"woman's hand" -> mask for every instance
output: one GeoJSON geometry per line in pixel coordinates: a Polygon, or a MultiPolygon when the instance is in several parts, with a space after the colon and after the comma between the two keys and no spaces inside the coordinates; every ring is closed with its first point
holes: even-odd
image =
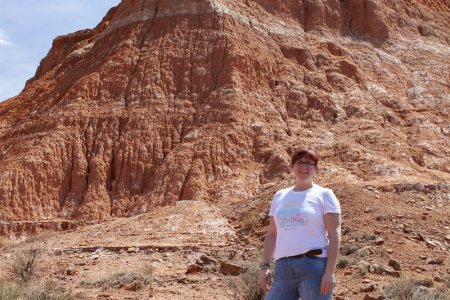
{"type": "Polygon", "coordinates": [[[328,294],[334,287],[336,283],[336,280],[334,274],[330,274],[324,273],[322,277],[320,287],[320,291],[322,295],[328,294]]]}
{"type": "Polygon", "coordinates": [[[272,282],[272,277],[271,273],[269,269],[262,269],[260,272],[259,282],[260,286],[261,289],[265,292],[266,292],[270,289],[272,282]]]}

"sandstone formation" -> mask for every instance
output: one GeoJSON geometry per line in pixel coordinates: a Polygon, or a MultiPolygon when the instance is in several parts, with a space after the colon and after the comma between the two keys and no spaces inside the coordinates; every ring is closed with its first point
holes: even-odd
{"type": "Polygon", "coordinates": [[[96,220],[139,214],[184,199],[202,199],[217,202],[246,200],[256,196],[288,174],[289,153],[295,145],[312,145],[322,154],[321,179],[324,183],[344,186],[371,183],[390,189],[406,185],[434,186],[450,180],[449,69],[449,6],[445,0],[388,1],[384,0],[303,0],[184,0],[124,0],[116,7],[112,8],[96,28],[80,31],[56,38],[48,54],[42,61],[36,73],[19,95],[0,103],[0,220],[5,222],[65,219],[96,220]]]}

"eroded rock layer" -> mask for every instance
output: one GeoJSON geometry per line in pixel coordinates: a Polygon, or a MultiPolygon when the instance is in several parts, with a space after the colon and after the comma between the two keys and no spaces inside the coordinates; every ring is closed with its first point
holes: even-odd
{"type": "Polygon", "coordinates": [[[123,0],[117,7],[112,8],[96,28],[55,38],[51,49],[21,94],[0,104],[0,220],[47,220],[59,217],[95,220],[141,213],[183,199],[244,200],[255,196],[288,173],[289,153],[296,144],[316,147],[322,155],[321,180],[326,183],[365,181],[385,182],[390,186],[401,182],[429,184],[449,181],[450,164],[449,117],[449,8],[445,1],[362,1],[184,0],[123,0]]]}

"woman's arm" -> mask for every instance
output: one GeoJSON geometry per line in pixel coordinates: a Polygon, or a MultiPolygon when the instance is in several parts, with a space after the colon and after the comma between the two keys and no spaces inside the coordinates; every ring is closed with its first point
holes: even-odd
{"type": "MultiPolygon", "coordinates": [[[[263,258],[262,263],[270,265],[273,255],[275,248],[276,238],[277,234],[276,225],[273,217],[270,217],[270,222],[265,236],[263,252],[263,258]]],[[[270,269],[261,269],[259,281],[262,290],[267,291],[270,289],[271,283],[271,278],[270,269]]]]}
{"type": "Polygon", "coordinates": [[[332,289],[335,283],[335,276],[334,276],[336,264],[339,253],[341,238],[341,221],[340,214],[334,213],[329,213],[324,215],[325,226],[328,233],[329,244],[327,250],[327,262],[324,274],[323,274],[321,282],[321,294],[327,294],[332,289]]]}

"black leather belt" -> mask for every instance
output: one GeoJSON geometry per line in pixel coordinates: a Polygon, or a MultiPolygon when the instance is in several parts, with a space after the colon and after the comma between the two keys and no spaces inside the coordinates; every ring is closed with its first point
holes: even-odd
{"type": "Polygon", "coordinates": [[[316,256],[322,254],[322,250],[320,249],[314,249],[305,253],[292,256],[283,257],[278,260],[287,259],[292,259],[306,257],[311,257],[316,256]]]}

